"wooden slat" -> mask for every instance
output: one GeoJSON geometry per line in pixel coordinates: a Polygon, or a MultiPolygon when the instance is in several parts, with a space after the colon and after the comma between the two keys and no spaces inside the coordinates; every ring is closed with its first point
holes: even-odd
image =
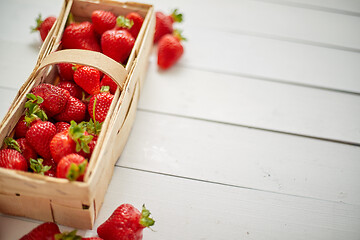
{"type": "Polygon", "coordinates": [[[360,203],[360,177],[357,170],[360,169],[360,162],[358,158],[360,154],[360,148],[346,145],[275,133],[221,124],[138,111],[134,127],[124,151],[117,165],[132,168],[197,179],[225,184],[281,193],[355,204],[360,203]]]}
{"type": "MultiPolygon", "coordinates": [[[[360,34],[357,30],[360,25],[360,18],[348,15],[310,9],[270,3],[263,1],[241,0],[234,1],[230,0],[225,0],[220,3],[216,0],[204,1],[197,1],[197,4],[190,0],[184,0],[180,3],[171,5],[165,0],[147,0],[144,2],[152,2],[160,10],[168,11],[172,8],[178,7],[184,14],[185,23],[177,26],[186,30],[190,27],[195,27],[198,29],[208,28],[234,32],[249,33],[259,33],[267,35],[269,37],[276,37],[285,38],[290,41],[297,40],[301,40],[310,44],[320,43],[329,46],[360,50],[360,34]]],[[[188,39],[194,39],[190,34],[188,39]]]]}
{"type": "Polygon", "coordinates": [[[208,71],[222,72],[271,80],[280,81],[313,86],[323,88],[337,89],[337,90],[360,93],[360,69],[359,65],[360,61],[360,54],[356,53],[282,41],[223,32],[207,29],[198,29],[188,27],[184,33],[190,39],[185,44],[185,54],[180,63],[181,66],[204,69],[208,71]]]}
{"type": "MultiPolygon", "coordinates": [[[[108,218],[113,211],[122,203],[131,203],[139,209],[144,202],[151,211],[153,216],[157,222],[154,227],[155,233],[145,228],[144,233],[144,239],[176,239],[180,236],[184,239],[207,239],[211,240],[226,239],[296,239],[327,239],[358,239],[360,232],[360,206],[314,200],[238,188],[224,186],[136,171],[126,169],[116,168],[102,209],[92,231],[79,231],[80,235],[95,236],[97,227],[108,218]]],[[[20,227],[16,232],[9,226],[2,231],[3,236],[20,236],[27,231],[20,227]]],[[[0,217],[0,226],[9,222],[6,217],[0,217]]],[[[18,226],[29,224],[20,222],[18,226]]]]}
{"type": "Polygon", "coordinates": [[[334,140],[357,144],[360,144],[360,127],[358,123],[360,118],[360,96],[314,89],[240,77],[175,67],[167,72],[157,73],[154,64],[151,64],[139,104],[139,108],[147,110],[198,118],[278,131],[334,140]]]}

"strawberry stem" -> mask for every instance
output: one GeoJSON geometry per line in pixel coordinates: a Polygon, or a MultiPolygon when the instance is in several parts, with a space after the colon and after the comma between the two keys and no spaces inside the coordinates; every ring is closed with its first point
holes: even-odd
{"type": "Polygon", "coordinates": [[[36,25],[35,27],[31,27],[31,32],[35,32],[39,30],[40,26],[41,25],[43,21],[40,13],[36,19],[36,25]]]}
{"type": "Polygon", "coordinates": [[[25,116],[25,120],[28,127],[30,124],[30,123],[37,119],[41,119],[43,121],[49,120],[45,112],[40,108],[39,104],[43,103],[44,99],[43,98],[39,96],[35,96],[34,94],[30,93],[26,95],[29,100],[25,103],[25,107],[27,110],[25,116]]]}
{"type": "Polygon", "coordinates": [[[176,29],[173,31],[173,36],[175,37],[180,41],[187,41],[187,40],[182,34],[182,30],[176,29]]]}
{"type": "Polygon", "coordinates": [[[178,9],[174,9],[170,16],[171,16],[174,22],[179,22],[179,23],[183,21],[183,16],[182,14],[178,12],[178,9]]]}
{"type": "Polygon", "coordinates": [[[77,230],[74,230],[70,232],[65,232],[56,234],[55,236],[55,240],[81,240],[82,238],[81,236],[77,235],[76,236],[77,230]]]}
{"type": "Polygon", "coordinates": [[[92,135],[85,135],[85,130],[83,126],[83,124],[76,124],[75,120],[70,122],[71,125],[68,133],[71,138],[76,144],[76,151],[79,152],[82,150],[86,153],[90,153],[90,149],[88,145],[91,141],[93,137],[92,135]]]}
{"type": "Polygon", "coordinates": [[[30,168],[36,173],[40,173],[38,174],[45,175],[43,174],[51,169],[51,166],[46,166],[48,165],[44,166],[43,163],[43,159],[40,158],[36,159],[32,159],[31,157],[30,162],[30,168]]]}
{"type": "Polygon", "coordinates": [[[20,149],[20,147],[17,141],[10,137],[6,137],[8,138],[5,138],[4,142],[9,148],[14,149],[19,152],[22,153],[20,149]]]}
{"type": "Polygon", "coordinates": [[[144,227],[149,227],[154,225],[155,224],[155,220],[151,218],[150,217],[151,214],[150,211],[145,208],[145,204],[143,204],[142,209],[140,221],[139,223],[144,227]]]}
{"type": "Polygon", "coordinates": [[[128,19],[123,16],[118,16],[116,20],[116,26],[119,27],[126,28],[130,29],[133,25],[134,24],[133,20],[128,19]]]}
{"type": "Polygon", "coordinates": [[[67,179],[71,181],[75,181],[83,174],[84,174],[87,164],[88,164],[87,160],[84,160],[83,162],[77,165],[78,164],[72,163],[71,162],[70,167],[66,176],[67,179]]]}

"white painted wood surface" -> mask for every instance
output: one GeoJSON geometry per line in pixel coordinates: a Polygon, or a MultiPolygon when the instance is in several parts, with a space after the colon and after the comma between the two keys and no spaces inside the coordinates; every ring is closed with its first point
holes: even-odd
{"type": "MultiPolygon", "coordinates": [[[[145,202],[156,219],[155,232],[145,231],[144,239],[328,239],[360,239],[360,160],[360,129],[359,125],[360,115],[360,31],[359,5],[357,1],[260,0],[220,1],[154,1],[157,10],[168,10],[177,7],[185,13],[185,23],[181,26],[189,39],[185,46],[185,54],[177,66],[166,72],[158,71],[154,52],[140,100],[136,121],[123,155],[120,157],[94,230],[80,231],[83,236],[95,236],[97,228],[119,204],[127,202],[139,207],[145,202]]],[[[39,36],[29,34],[29,29],[39,11],[44,15],[56,15],[61,5],[61,1],[34,0],[26,1],[0,1],[0,22],[3,33],[0,38],[0,117],[4,116],[16,92],[33,68],[40,44],[39,36]]],[[[18,239],[41,222],[29,219],[0,215],[0,239],[18,239]]],[[[72,230],[61,225],[61,230],[72,230]]]]}

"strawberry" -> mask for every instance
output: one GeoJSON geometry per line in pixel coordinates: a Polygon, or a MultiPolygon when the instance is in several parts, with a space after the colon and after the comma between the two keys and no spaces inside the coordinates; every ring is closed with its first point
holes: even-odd
{"type": "Polygon", "coordinates": [[[78,85],[71,81],[61,81],[57,86],[68,91],[70,95],[78,99],[82,99],[83,95],[83,91],[82,90],[78,85]]]}
{"type": "Polygon", "coordinates": [[[83,150],[83,152],[88,153],[90,152],[89,146],[88,146],[93,137],[86,132],[85,131],[80,124],[78,126],[73,120],[69,129],[62,132],[56,134],[53,138],[50,143],[50,147],[51,155],[55,162],[57,163],[65,156],[72,153],[77,153],[83,150]]]}
{"type": "Polygon", "coordinates": [[[49,159],[44,159],[42,164],[44,165],[42,166],[51,166],[51,167],[48,171],[44,172],[44,175],[47,176],[52,177],[56,177],[56,172],[57,166],[56,162],[51,158],[47,158],[49,159]]]}
{"type": "Polygon", "coordinates": [[[68,100],[70,96],[70,93],[66,90],[56,86],[50,84],[44,83],[43,83],[34,88],[32,91],[33,94],[42,98],[43,98],[43,102],[39,105],[46,113],[49,117],[53,116],[63,111],[64,110],[68,100]]]}
{"type": "Polygon", "coordinates": [[[104,32],[101,38],[101,47],[103,51],[104,54],[118,62],[122,63],[124,64],[126,60],[129,56],[131,52],[135,42],[135,40],[130,33],[124,30],[109,30],[105,32],[104,32]]]}
{"type": "Polygon", "coordinates": [[[86,171],[87,165],[87,161],[85,158],[78,154],[74,153],[62,157],[57,166],[57,170],[56,175],[59,178],[66,178],[70,180],[71,181],[83,181],[83,178],[86,171]]]}
{"type": "Polygon", "coordinates": [[[69,63],[58,63],[56,66],[61,80],[66,81],[71,81],[73,80],[73,76],[74,72],[75,72],[73,68],[75,64],[69,63]]]}
{"type": "Polygon", "coordinates": [[[101,50],[95,34],[93,25],[89,22],[83,22],[81,23],[73,23],[68,26],[64,31],[62,38],[62,40],[63,48],[68,49],[82,49],[95,51],[100,52],[101,50]]]}
{"type": "Polygon", "coordinates": [[[5,168],[19,170],[23,171],[27,171],[28,167],[26,159],[21,155],[21,153],[16,150],[12,149],[2,149],[4,150],[0,150],[0,167],[5,168]]]}
{"type": "Polygon", "coordinates": [[[158,62],[157,60],[158,66],[162,69],[167,69],[174,65],[180,58],[183,54],[184,50],[182,45],[181,45],[180,41],[184,39],[180,34],[180,33],[176,32],[175,35],[168,34],[162,37],[159,42],[158,45],[158,62]]]}
{"type": "Polygon", "coordinates": [[[35,32],[39,30],[42,41],[44,41],[48,34],[48,33],[52,27],[56,20],[56,17],[50,16],[48,17],[44,20],[41,19],[41,14],[39,14],[38,19],[37,17],[36,22],[37,26],[32,28],[32,32],[35,32]]]}
{"type": "Polygon", "coordinates": [[[160,12],[156,12],[156,22],[154,38],[154,43],[157,43],[161,38],[163,36],[167,34],[172,34],[173,32],[173,23],[176,22],[182,22],[183,18],[182,14],[177,12],[179,11],[176,8],[171,14],[172,15],[165,15],[164,13],[160,12]]]}
{"type": "Polygon", "coordinates": [[[25,138],[22,138],[15,140],[12,138],[9,137],[5,139],[4,142],[8,147],[16,150],[22,154],[23,156],[27,161],[29,163],[31,158],[37,158],[37,154],[35,150],[28,144],[25,138]]]}
{"type": "Polygon", "coordinates": [[[38,121],[37,123],[33,124],[27,132],[26,135],[26,140],[30,145],[41,157],[45,158],[49,158],[51,157],[50,148],[50,142],[56,133],[56,128],[54,124],[50,122],[46,121],[38,121]]]}
{"type": "Polygon", "coordinates": [[[106,31],[114,28],[116,24],[116,17],[112,12],[100,10],[99,10],[92,12],[92,13],[91,17],[95,32],[101,35],[106,31]]]}
{"type": "Polygon", "coordinates": [[[92,95],[96,94],[100,92],[100,71],[92,67],[86,66],[80,66],[82,67],[77,68],[74,74],[74,80],[76,84],[80,86],[83,90],[92,95]]]}
{"type": "Polygon", "coordinates": [[[77,230],[74,230],[70,232],[64,232],[60,234],[56,234],[55,238],[57,239],[55,240],[103,240],[102,238],[96,237],[83,238],[80,236],[76,234],[77,230]]]}
{"type": "Polygon", "coordinates": [[[35,228],[30,232],[21,238],[19,239],[22,240],[55,240],[55,235],[59,233],[60,233],[59,227],[55,223],[51,222],[47,222],[40,225],[35,228]]]}
{"type": "Polygon", "coordinates": [[[141,240],[142,238],[142,231],[145,227],[149,227],[154,225],[155,221],[150,217],[150,213],[143,204],[142,213],[130,204],[121,204],[104,223],[97,228],[97,232],[99,236],[105,240],[141,240]]]}
{"type": "Polygon", "coordinates": [[[104,86],[109,86],[110,90],[109,88],[110,93],[114,95],[116,91],[118,86],[117,85],[109,76],[105,75],[104,76],[101,81],[101,87],[104,86]]]}
{"type": "Polygon", "coordinates": [[[55,124],[56,130],[57,128],[56,132],[59,133],[69,129],[70,125],[69,123],[65,122],[56,122],[55,124]]]}
{"type": "Polygon", "coordinates": [[[100,93],[93,96],[90,100],[88,110],[90,117],[92,117],[94,121],[97,121],[101,123],[105,120],[106,117],[111,104],[114,97],[109,91],[108,93],[109,88],[105,87],[102,88],[103,92],[100,93]]]}
{"type": "Polygon", "coordinates": [[[25,120],[25,115],[22,115],[15,127],[15,137],[18,138],[22,138],[26,136],[26,133],[29,128],[29,126],[27,126],[27,122],[25,120]]]}
{"type": "Polygon", "coordinates": [[[91,237],[87,238],[82,238],[82,240],[104,240],[102,238],[98,237],[91,237]]]}
{"type": "Polygon", "coordinates": [[[69,121],[73,120],[76,122],[80,122],[84,120],[86,111],[86,107],[84,103],[80,100],[71,96],[70,96],[64,110],[59,114],[54,116],[55,120],[62,122],[71,122],[69,121]]]}
{"type": "Polygon", "coordinates": [[[133,20],[133,26],[128,30],[135,39],[137,37],[143,23],[144,19],[139,14],[135,12],[132,12],[127,15],[126,14],[126,18],[131,20],[132,22],[133,20]]]}
{"type": "Polygon", "coordinates": [[[30,168],[34,171],[32,172],[37,173],[41,175],[46,175],[44,174],[51,170],[52,166],[50,165],[45,165],[47,164],[43,163],[43,159],[40,158],[36,159],[31,158],[30,161],[30,168]]]}

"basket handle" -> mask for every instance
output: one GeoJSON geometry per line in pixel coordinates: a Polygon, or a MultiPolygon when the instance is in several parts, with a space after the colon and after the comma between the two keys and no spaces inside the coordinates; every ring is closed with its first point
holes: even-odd
{"type": "Polygon", "coordinates": [[[109,76],[119,87],[122,92],[124,84],[127,76],[127,72],[123,66],[119,63],[103,54],[102,53],[88,50],[72,49],[67,49],[50,53],[47,57],[44,58],[40,65],[38,69],[39,70],[53,64],[62,63],[72,63],[77,64],[84,65],[96,68],[101,71],[105,74],[109,76]]]}

